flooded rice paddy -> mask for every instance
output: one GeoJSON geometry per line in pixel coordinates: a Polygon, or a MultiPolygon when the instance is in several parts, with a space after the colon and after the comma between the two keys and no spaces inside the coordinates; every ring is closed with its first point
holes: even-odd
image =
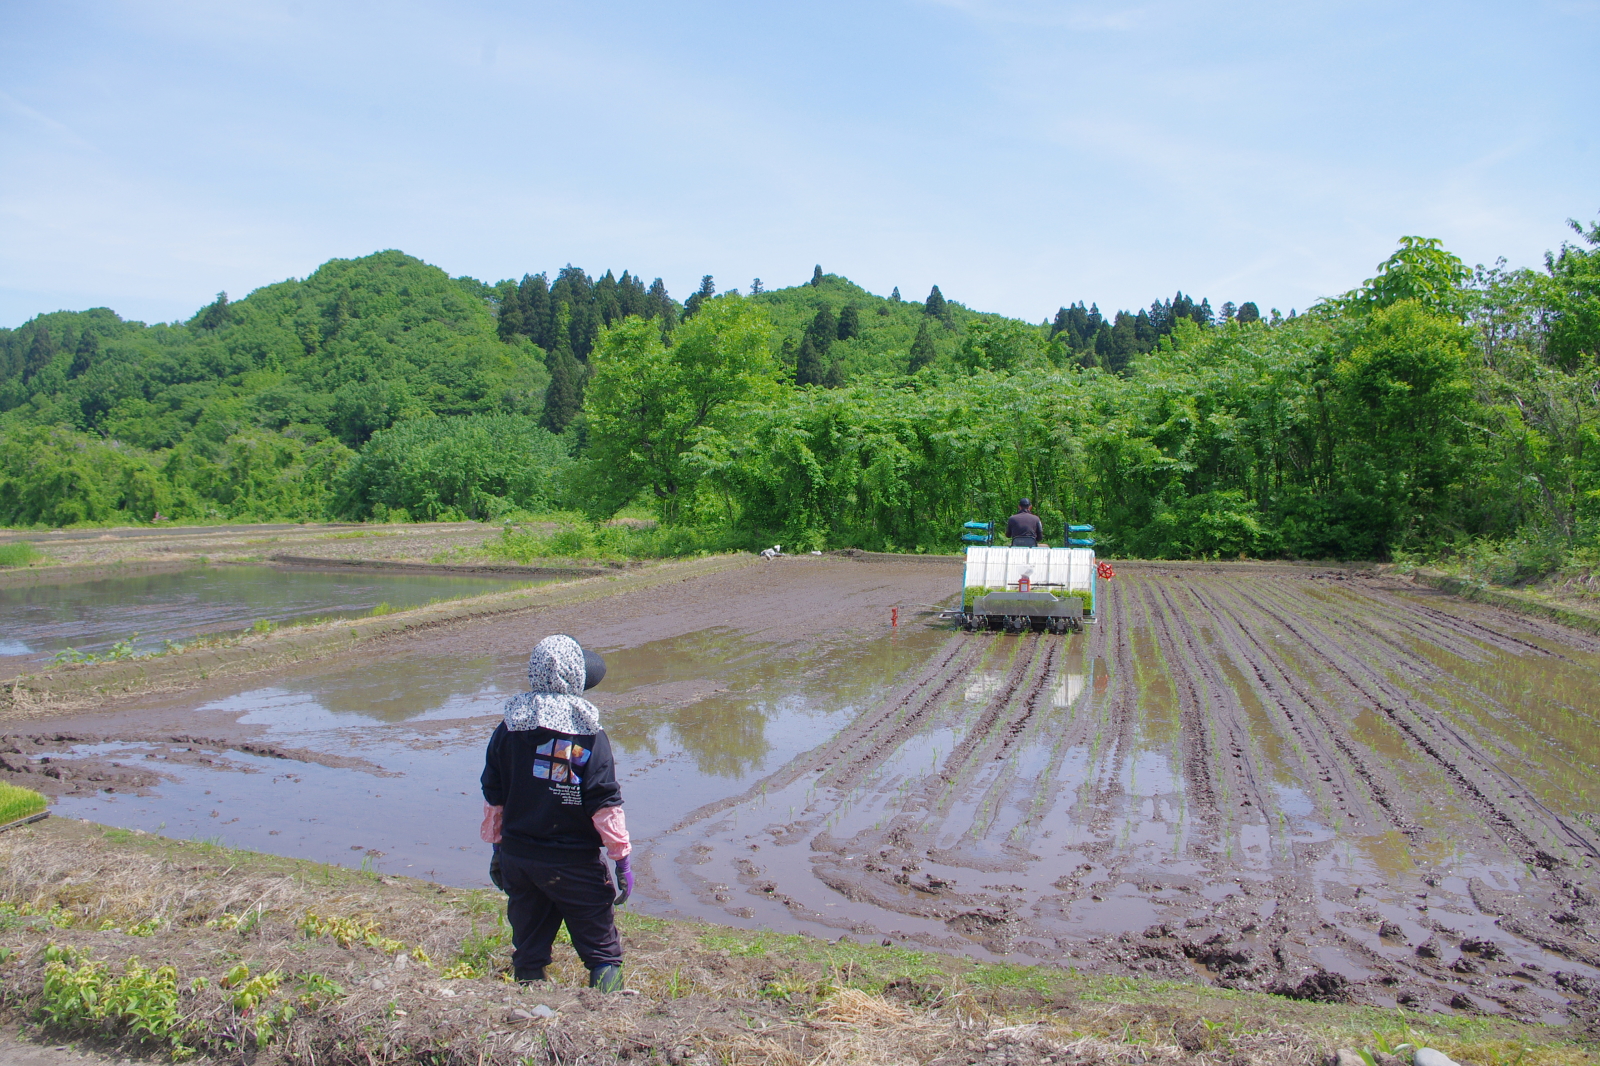
{"type": "Polygon", "coordinates": [[[241,630],[259,622],[280,624],[320,617],[351,617],[369,613],[383,603],[397,610],[445,599],[482,594],[509,587],[505,580],[450,575],[299,570],[280,566],[236,564],[107,577],[68,583],[0,587],[0,669],[24,669],[69,648],[90,654],[104,654],[118,641],[127,641],[135,655],[159,649],[168,641],[181,643],[197,636],[241,630]]]}
{"type": "Polygon", "coordinates": [[[1600,1002],[1600,838],[1595,789],[1600,752],[1600,642],[1561,628],[1376,577],[1331,568],[1130,566],[1107,587],[1101,625],[1074,637],[956,633],[914,607],[954,595],[958,566],[798,559],[699,579],[635,602],[622,597],[412,637],[373,660],[307,667],[256,684],[78,714],[12,738],[9,767],[30,778],[56,767],[60,814],[466,884],[485,883],[486,848],[476,840],[482,746],[534,640],[560,630],[606,652],[611,670],[596,699],[618,751],[644,910],[739,925],[921,945],[985,957],[1189,979],[1305,997],[1595,1023],[1600,1002]]]}

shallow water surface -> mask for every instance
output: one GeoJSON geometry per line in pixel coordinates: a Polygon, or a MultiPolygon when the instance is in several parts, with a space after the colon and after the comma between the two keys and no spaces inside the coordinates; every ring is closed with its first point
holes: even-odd
{"type": "Polygon", "coordinates": [[[159,649],[165,641],[183,642],[197,636],[241,630],[259,621],[280,624],[320,617],[339,618],[367,614],[382,603],[399,610],[441,600],[478,595],[513,587],[507,579],[401,572],[332,572],[261,565],[229,564],[177,571],[112,577],[72,583],[0,588],[0,669],[45,659],[69,647],[88,653],[104,653],[117,641],[130,640],[135,653],[159,649]]]}
{"type": "MultiPolygon", "coordinates": [[[[486,847],[477,840],[483,750],[505,698],[525,687],[524,662],[418,655],[380,664],[356,663],[297,681],[243,691],[196,708],[197,715],[226,717],[257,729],[274,744],[335,756],[352,765],[326,766],[232,753],[205,767],[164,764],[155,744],[135,741],[77,749],[169,776],[143,796],[123,793],[61,798],[57,812],[111,824],[350,865],[366,862],[376,868],[463,884],[486,884],[486,847]]],[[[591,691],[615,746],[630,827],[642,840],[655,837],[697,808],[735,795],[801,752],[823,744],[946,636],[922,631],[897,634],[852,646],[795,653],[715,628],[631,648],[603,649],[609,668],[603,688],[591,691]]]]}

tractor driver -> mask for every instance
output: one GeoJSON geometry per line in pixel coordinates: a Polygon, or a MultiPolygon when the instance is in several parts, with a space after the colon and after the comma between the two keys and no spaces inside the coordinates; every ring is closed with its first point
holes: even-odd
{"type": "Polygon", "coordinates": [[[1011,547],[1035,548],[1043,537],[1042,524],[1037,515],[1033,514],[1031,500],[1023,497],[1019,503],[1019,511],[1008,519],[1006,533],[1011,540],[1011,547]]]}

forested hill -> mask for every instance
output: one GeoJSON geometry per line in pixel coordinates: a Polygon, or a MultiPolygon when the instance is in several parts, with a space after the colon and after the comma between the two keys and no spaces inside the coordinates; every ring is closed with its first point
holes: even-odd
{"type": "MultiPolygon", "coordinates": [[[[0,521],[13,524],[147,520],[159,511],[167,518],[301,518],[372,513],[372,493],[339,478],[375,433],[430,417],[497,417],[549,457],[581,449],[582,426],[555,442],[538,434],[566,432],[581,412],[591,353],[602,330],[632,315],[655,322],[665,339],[716,292],[710,276],[680,305],[657,278],[649,285],[628,271],[594,278],[574,266],[491,285],[447,274],[396,250],[328,263],[307,278],[269,285],[231,303],[224,293],[185,323],[149,325],[122,319],[108,308],[45,314],[0,335],[0,521]]],[[[1095,312],[1063,308],[1054,330],[970,311],[933,290],[926,303],[879,297],[819,268],[807,285],[752,295],[771,315],[770,349],[802,384],[844,385],[848,380],[900,376],[934,363],[1003,368],[1046,356],[1124,369],[1131,354],[1152,347],[1154,334],[1131,345],[1095,312]]],[[[477,516],[490,499],[462,501],[447,489],[419,501],[402,492],[393,504],[433,516],[459,512],[477,516]]]]}
{"type": "Polygon", "coordinates": [[[594,278],[576,267],[490,284],[448,275],[397,251],[328,263],[305,280],[270,285],[232,303],[220,296],[187,323],[145,326],[103,309],[47,314],[0,335],[0,523],[48,524],[279,518],[500,518],[564,507],[607,518],[623,505],[649,505],[680,536],[674,544],[951,550],[962,520],[1001,517],[1019,494],[1034,498],[1050,529],[1069,519],[1095,523],[1107,551],[1148,556],[1371,556],[1491,542],[1518,560],[1600,549],[1600,227],[1577,228],[1578,240],[1552,252],[1541,270],[1469,269],[1435,241],[1407,237],[1370,279],[1297,315],[1176,296],[1110,316],[1077,301],[1035,324],[973,310],[935,288],[920,300],[877,296],[820,267],[800,286],[719,293],[710,276],[681,303],[631,271],[594,278]]]}

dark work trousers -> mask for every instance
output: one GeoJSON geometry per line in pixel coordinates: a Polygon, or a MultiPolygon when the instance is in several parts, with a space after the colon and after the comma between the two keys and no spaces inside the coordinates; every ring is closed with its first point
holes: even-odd
{"type": "Polygon", "coordinates": [[[507,912],[512,929],[513,969],[518,972],[538,969],[551,963],[551,947],[563,920],[575,950],[587,968],[622,964],[622,951],[614,920],[615,891],[607,866],[598,853],[551,852],[551,860],[529,860],[501,851],[501,866],[505,889],[509,897],[507,912]]]}

